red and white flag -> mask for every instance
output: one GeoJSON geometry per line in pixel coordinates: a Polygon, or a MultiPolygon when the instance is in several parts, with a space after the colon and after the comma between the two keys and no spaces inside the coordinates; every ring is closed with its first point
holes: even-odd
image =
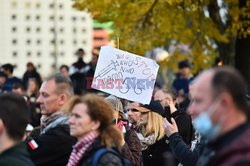
{"type": "Polygon", "coordinates": [[[32,148],[30,149],[34,150],[39,147],[37,146],[39,145],[35,142],[36,141],[32,139],[32,140],[28,142],[28,145],[32,148]]]}

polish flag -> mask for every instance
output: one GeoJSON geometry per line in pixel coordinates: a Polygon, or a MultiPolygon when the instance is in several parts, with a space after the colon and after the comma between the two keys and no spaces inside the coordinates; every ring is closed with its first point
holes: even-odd
{"type": "Polygon", "coordinates": [[[32,150],[36,150],[34,149],[38,148],[38,144],[32,139],[32,140],[28,142],[28,144],[31,148],[32,150]]]}

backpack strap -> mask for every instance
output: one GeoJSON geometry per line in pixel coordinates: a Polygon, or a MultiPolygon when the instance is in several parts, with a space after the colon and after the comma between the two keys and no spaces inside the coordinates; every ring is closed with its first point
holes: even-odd
{"type": "Polygon", "coordinates": [[[102,155],[106,153],[107,152],[108,152],[107,148],[103,147],[103,148],[98,149],[95,153],[92,159],[91,164],[93,166],[97,166],[100,159],[102,155]]]}

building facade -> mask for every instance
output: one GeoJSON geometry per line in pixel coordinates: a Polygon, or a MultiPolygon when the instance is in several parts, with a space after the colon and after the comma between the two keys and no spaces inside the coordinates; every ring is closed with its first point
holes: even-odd
{"type": "Polygon", "coordinates": [[[69,0],[0,0],[0,51],[0,64],[11,63],[16,66],[14,75],[21,76],[26,69],[26,63],[32,61],[44,78],[56,70],[62,64],[71,65],[77,58],[74,54],[78,48],[83,48],[86,53],[86,61],[90,61],[91,55],[93,34],[92,27],[92,19],[88,13],[75,10],[72,6],[73,1],[69,0]]]}

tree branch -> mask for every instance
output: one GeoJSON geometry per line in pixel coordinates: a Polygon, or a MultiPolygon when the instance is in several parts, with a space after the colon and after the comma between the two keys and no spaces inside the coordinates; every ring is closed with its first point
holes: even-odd
{"type": "Polygon", "coordinates": [[[150,17],[152,16],[153,10],[156,5],[158,2],[158,0],[155,0],[149,9],[144,15],[142,19],[141,29],[142,28],[143,28],[147,25],[145,24],[150,24],[150,17]]]}
{"type": "Polygon", "coordinates": [[[217,26],[217,27],[219,30],[222,35],[224,33],[226,28],[222,21],[222,19],[220,15],[219,10],[220,10],[218,5],[217,0],[211,0],[208,6],[208,8],[209,14],[212,20],[217,26]]]}

